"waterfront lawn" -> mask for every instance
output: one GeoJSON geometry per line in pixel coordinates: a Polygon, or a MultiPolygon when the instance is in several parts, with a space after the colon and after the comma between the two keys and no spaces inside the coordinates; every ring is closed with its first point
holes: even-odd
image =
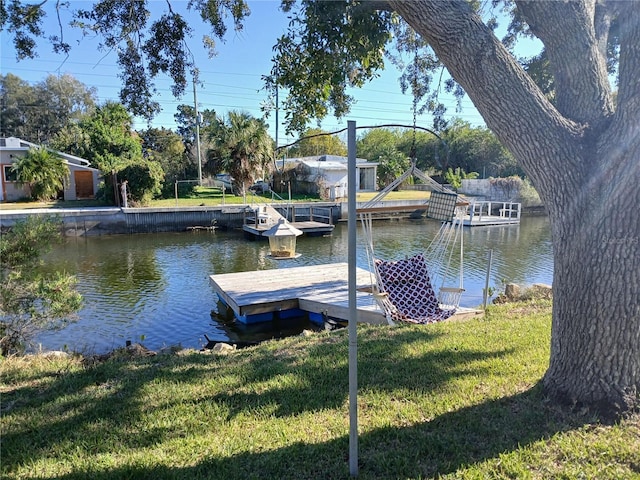
{"type": "MultiPolygon", "coordinates": [[[[107,360],[84,358],[29,357],[3,359],[0,364],[2,404],[1,478],[94,479],[132,478],[159,479],[343,479],[349,477],[348,331],[344,330],[269,342],[224,356],[197,352],[129,358],[123,351],[107,360]]],[[[562,478],[637,479],[640,475],[640,416],[632,416],[614,425],[602,425],[584,411],[565,411],[546,401],[539,383],[547,365],[549,351],[550,307],[548,301],[492,306],[484,319],[445,322],[428,326],[358,327],[359,389],[359,479],[432,478],[562,478]]]]}
{"type": "MultiPolygon", "coordinates": [[[[220,188],[197,187],[189,197],[173,198],[151,200],[149,207],[164,208],[206,206],[235,205],[247,203],[270,203],[272,199],[270,192],[260,195],[252,193],[245,198],[231,194],[223,194],[220,188]]],[[[22,200],[17,202],[0,202],[0,210],[56,208],[79,208],[111,206],[97,200],[89,200],[67,201],[59,200],[44,202],[22,200]]],[[[384,199],[389,200],[419,200],[428,198],[430,193],[412,190],[390,192],[384,199]]],[[[297,194],[292,196],[292,202],[317,202],[321,201],[317,196],[313,196],[297,194]]],[[[358,192],[357,201],[367,201],[373,198],[378,192],[358,192]]],[[[283,201],[274,196],[273,201],[277,203],[283,201]]]]}

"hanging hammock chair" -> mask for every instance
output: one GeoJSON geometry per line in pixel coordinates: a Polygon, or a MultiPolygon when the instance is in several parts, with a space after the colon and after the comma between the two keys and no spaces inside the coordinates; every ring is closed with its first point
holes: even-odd
{"type": "Polygon", "coordinates": [[[362,224],[366,245],[367,257],[372,275],[372,293],[379,306],[383,311],[389,324],[394,324],[399,321],[423,324],[433,323],[447,319],[456,312],[464,289],[463,282],[463,243],[462,226],[468,203],[460,199],[457,194],[443,187],[418,169],[413,162],[410,169],[384,189],[373,199],[357,210],[362,224]],[[376,207],[376,204],[412,174],[433,188],[427,207],[427,217],[443,222],[440,229],[425,251],[408,258],[397,260],[384,260],[376,256],[373,239],[373,214],[389,209],[385,207],[376,207]],[[456,252],[459,252],[458,285],[452,285],[452,260],[456,252]],[[434,286],[438,287],[437,294],[434,286]]]}

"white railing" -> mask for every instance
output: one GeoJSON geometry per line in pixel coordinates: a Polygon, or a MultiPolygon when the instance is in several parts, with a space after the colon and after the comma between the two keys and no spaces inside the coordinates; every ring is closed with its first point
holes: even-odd
{"type": "Polygon", "coordinates": [[[520,218],[522,208],[521,203],[511,202],[503,202],[482,201],[478,202],[474,202],[469,205],[467,213],[468,213],[470,221],[476,220],[481,222],[488,217],[496,218],[497,217],[512,220],[519,220],[520,218]],[[493,213],[497,209],[499,215],[494,215],[493,213]]]}

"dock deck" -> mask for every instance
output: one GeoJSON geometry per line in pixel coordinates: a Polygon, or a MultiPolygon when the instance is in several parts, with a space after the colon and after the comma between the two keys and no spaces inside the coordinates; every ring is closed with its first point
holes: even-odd
{"type": "MultiPolygon", "coordinates": [[[[263,237],[265,233],[276,224],[284,217],[270,205],[262,205],[252,209],[254,213],[253,217],[246,218],[243,227],[244,232],[255,237],[263,237]]],[[[313,236],[328,235],[332,233],[335,227],[331,222],[329,218],[327,223],[315,221],[311,218],[306,221],[291,221],[289,224],[307,235],[313,236]]]]}
{"type": "MultiPolygon", "coordinates": [[[[334,225],[315,221],[302,221],[300,222],[289,222],[289,224],[307,235],[327,235],[332,233],[335,227],[334,225]]],[[[248,223],[243,225],[243,230],[247,233],[259,237],[264,236],[264,232],[270,229],[273,225],[255,224],[250,224],[248,223]]]]}
{"type": "Polygon", "coordinates": [[[522,207],[520,203],[510,202],[498,202],[484,201],[482,202],[474,202],[469,205],[467,214],[463,220],[464,226],[482,226],[519,224],[520,220],[522,207]]]}
{"type": "MultiPolygon", "coordinates": [[[[211,275],[210,282],[221,301],[233,310],[237,318],[246,323],[265,321],[275,312],[300,311],[341,320],[349,320],[348,289],[348,263],[335,263],[273,270],[267,270],[211,275]]],[[[371,287],[371,274],[367,270],[356,268],[358,322],[374,324],[387,324],[386,318],[367,289],[371,287]]],[[[458,318],[480,315],[481,311],[470,309],[461,309],[453,318],[458,318]]]]}

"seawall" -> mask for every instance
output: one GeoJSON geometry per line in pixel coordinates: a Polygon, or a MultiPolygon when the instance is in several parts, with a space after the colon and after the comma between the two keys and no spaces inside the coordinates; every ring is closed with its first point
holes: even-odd
{"type": "MultiPolygon", "coordinates": [[[[17,221],[33,215],[51,217],[60,222],[62,233],[66,236],[86,236],[170,232],[184,231],[195,227],[206,228],[214,227],[226,229],[241,228],[246,218],[254,215],[254,210],[257,205],[243,205],[149,208],[127,208],[107,207],[0,210],[0,230],[8,229],[17,221]]],[[[335,223],[346,220],[348,213],[347,202],[314,202],[312,203],[297,203],[290,205],[276,204],[271,205],[290,220],[302,221],[322,217],[321,221],[335,223]]],[[[387,201],[380,204],[387,206],[402,207],[394,216],[411,217],[418,213],[423,214],[425,209],[424,201],[387,201]]],[[[523,214],[531,216],[546,215],[544,208],[529,210],[523,207],[523,214]]]]}

